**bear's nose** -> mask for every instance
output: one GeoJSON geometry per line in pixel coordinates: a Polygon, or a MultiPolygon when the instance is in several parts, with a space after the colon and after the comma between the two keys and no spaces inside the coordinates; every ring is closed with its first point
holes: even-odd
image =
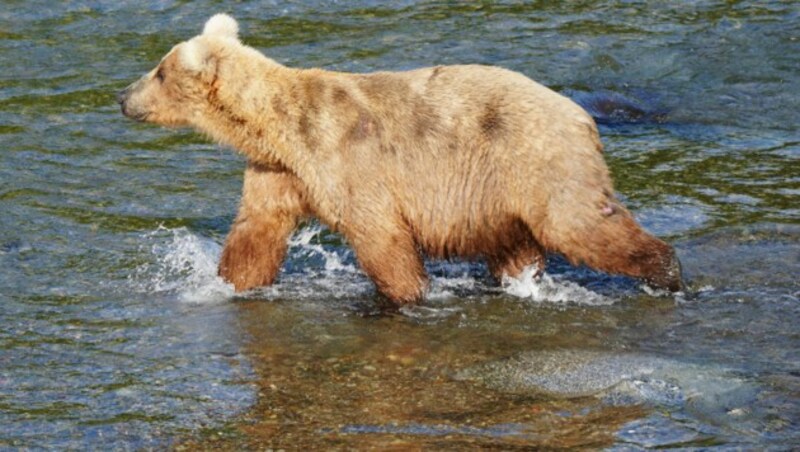
{"type": "Polygon", "coordinates": [[[128,89],[120,90],[117,94],[117,100],[118,104],[122,105],[127,99],[128,97],[128,89]]]}

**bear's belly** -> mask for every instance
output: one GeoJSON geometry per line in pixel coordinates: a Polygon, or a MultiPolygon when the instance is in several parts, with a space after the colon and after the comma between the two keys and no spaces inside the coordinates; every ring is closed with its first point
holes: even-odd
{"type": "Polygon", "coordinates": [[[475,258],[500,255],[507,253],[533,240],[533,236],[523,222],[515,218],[509,218],[501,220],[492,220],[451,222],[439,225],[424,225],[414,228],[416,242],[425,255],[434,258],[475,258]]]}

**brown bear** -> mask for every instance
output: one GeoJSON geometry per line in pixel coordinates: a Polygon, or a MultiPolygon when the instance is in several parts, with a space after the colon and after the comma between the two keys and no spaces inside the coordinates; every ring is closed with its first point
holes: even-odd
{"type": "Polygon", "coordinates": [[[248,160],[240,209],[224,248],[218,272],[239,291],[271,284],[283,263],[288,239],[302,218],[312,216],[347,238],[362,268],[382,293],[399,305],[421,301],[428,285],[422,257],[485,259],[493,276],[518,276],[526,265],[544,269],[546,252],[559,252],[572,263],[639,278],[656,287],[676,291],[682,288],[680,264],[672,247],[645,232],[616,198],[594,120],[577,104],[518,73],[501,68],[476,65],[439,66],[402,72],[348,73],[285,67],[239,41],[236,21],[220,13],[206,23],[202,34],[175,46],[154,69],[118,95],[123,113],[131,118],[167,126],[190,126],[243,153],[248,160]]]}

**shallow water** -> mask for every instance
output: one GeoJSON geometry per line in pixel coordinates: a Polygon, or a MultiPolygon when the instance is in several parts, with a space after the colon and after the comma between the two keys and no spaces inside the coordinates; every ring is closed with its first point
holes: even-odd
{"type": "Polygon", "coordinates": [[[580,102],[597,118],[618,191],[646,228],[677,245],[693,296],[666,297],[643,290],[637,282],[571,267],[555,257],[542,281],[493,286],[482,264],[430,262],[433,286],[427,305],[384,316],[376,307],[377,296],[341,239],[312,223],[297,233],[281,279],[276,286],[239,297],[215,276],[216,261],[239,200],[243,159],[186,131],[163,130],[125,120],[114,103],[115,93],[150,68],[172,45],[197,33],[205,19],[222,8],[217,2],[7,2],[0,16],[0,304],[0,448],[288,447],[605,447],[624,450],[648,447],[789,447],[800,442],[800,282],[800,114],[800,5],[790,1],[700,2],[391,2],[242,2],[228,8],[240,21],[245,41],[287,65],[360,71],[470,62],[502,65],[522,72],[580,102]]]}

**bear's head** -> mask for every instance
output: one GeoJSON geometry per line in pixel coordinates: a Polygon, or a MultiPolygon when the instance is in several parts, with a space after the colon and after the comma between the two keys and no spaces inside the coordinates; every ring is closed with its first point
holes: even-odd
{"type": "Polygon", "coordinates": [[[161,60],[158,66],[122,91],[118,95],[118,101],[124,115],[137,120],[168,126],[187,126],[194,125],[208,107],[208,99],[214,88],[221,61],[244,47],[238,40],[238,23],[231,17],[224,14],[217,14],[207,21],[201,34],[177,45],[161,60]]]}

